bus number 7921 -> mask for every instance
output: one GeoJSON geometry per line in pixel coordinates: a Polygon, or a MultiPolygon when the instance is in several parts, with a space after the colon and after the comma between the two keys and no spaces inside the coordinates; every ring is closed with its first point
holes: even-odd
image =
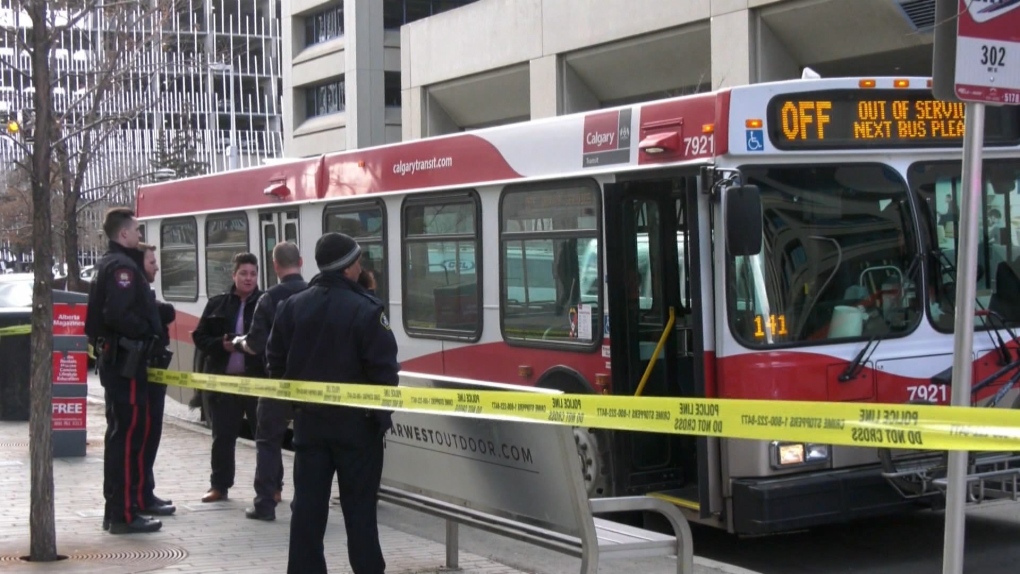
{"type": "Polygon", "coordinates": [[[695,156],[710,155],[714,153],[714,137],[711,135],[702,135],[684,138],[684,156],[687,157],[695,156]]]}

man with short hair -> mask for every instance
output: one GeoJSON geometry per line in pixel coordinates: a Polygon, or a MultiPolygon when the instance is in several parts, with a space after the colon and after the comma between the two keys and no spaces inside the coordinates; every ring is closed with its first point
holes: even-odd
{"type": "MultiPolygon", "coordinates": [[[[139,504],[143,510],[159,515],[172,515],[176,509],[171,500],[159,498],[154,492],[154,464],[161,439],[167,386],[161,383],[149,383],[148,398],[150,423],[145,429],[144,452],[145,465],[143,490],[139,504]]],[[[176,318],[175,308],[171,304],[158,301],[154,290],[150,288],[149,293],[158,310],[162,329],[159,343],[150,355],[149,366],[153,368],[168,369],[173,353],[166,348],[170,345],[169,326],[176,318]]],[[[156,246],[141,242],[139,246],[142,256],[142,269],[150,285],[155,282],[159,268],[156,256],[156,246]]]]}
{"type": "MultiPolygon", "coordinates": [[[[210,298],[192,335],[196,347],[207,355],[204,371],[208,373],[258,377],[264,375],[264,364],[255,356],[248,355],[234,345],[234,338],[250,329],[256,302],[261,294],[258,288],[258,260],[253,253],[237,253],[233,259],[233,283],[227,292],[210,298]]],[[[210,488],[201,500],[206,503],[219,501],[228,498],[228,491],[233,485],[235,477],[235,458],[236,442],[243,421],[246,417],[254,437],[257,405],[257,397],[210,391],[208,398],[213,439],[211,453],[211,465],[210,488]]]]}
{"type": "Polygon", "coordinates": [[[161,521],[142,516],[139,501],[144,483],[144,430],[149,423],[147,367],[149,351],[162,332],[157,309],[149,294],[149,285],[137,261],[137,248],[141,237],[133,211],[127,208],[113,208],[106,213],[103,229],[109,240],[108,250],[99,263],[96,277],[90,287],[85,329],[89,342],[101,353],[98,363],[101,383],[106,393],[108,420],[104,458],[104,496],[106,500],[104,524],[111,534],[154,532],[162,527],[161,521]]]}
{"type": "MultiPolygon", "coordinates": [[[[377,507],[383,464],[383,436],[391,425],[390,412],[352,407],[296,403],[294,422],[294,498],[290,530],[288,574],[314,574],[326,572],[324,542],[333,474],[337,474],[350,563],[354,574],[384,574],[385,563],[379,541],[377,507]]],[[[331,231],[320,238],[315,247],[315,258],[320,271],[306,289],[281,303],[266,349],[269,377],[321,383],[338,382],[397,386],[398,378],[397,345],[381,302],[359,285],[361,248],[352,237],[331,231]]]]}
{"type": "MultiPolygon", "coordinates": [[[[284,471],[282,456],[282,445],[292,413],[291,401],[260,397],[258,401],[256,439],[256,469],[254,483],[256,495],[252,506],[245,510],[246,518],[270,521],[275,520],[275,508],[281,497],[284,471]]],[[[245,336],[236,338],[234,344],[250,355],[256,356],[263,361],[266,346],[278,306],[293,295],[307,288],[307,284],[301,276],[302,259],[297,245],[290,242],[281,242],[274,247],[272,255],[274,270],[280,282],[266,291],[259,299],[255,309],[250,330],[245,336]]]]}

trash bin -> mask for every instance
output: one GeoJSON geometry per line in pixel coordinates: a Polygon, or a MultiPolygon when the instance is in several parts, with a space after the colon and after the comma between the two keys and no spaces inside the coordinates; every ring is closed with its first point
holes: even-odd
{"type": "MultiPolygon", "coordinates": [[[[30,378],[31,358],[30,336],[26,334],[0,336],[0,421],[28,421],[30,417],[30,378]]],[[[31,309],[18,309],[0,309],[0,328],[22,325],[31,325],[31,309]]]]}

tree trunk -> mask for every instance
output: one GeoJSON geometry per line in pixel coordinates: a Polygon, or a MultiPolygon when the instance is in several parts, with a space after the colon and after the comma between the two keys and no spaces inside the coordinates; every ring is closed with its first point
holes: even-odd
{"type": "Polygon", "coordinates": [[[26,7],[33,26],[30,40],[36,119],[32,159],[33,238],[35,281],[34,285],[31,342],[31,390],[30,423],[31,497],[30,508],[30,558],[34,563],[57,560],[55,530],[52,434],[52,293],[51,178],[51,144],[54,127],[52,115],[49,58],[52,44],[47,21],[47,1],[34,0],[26,7]]]}

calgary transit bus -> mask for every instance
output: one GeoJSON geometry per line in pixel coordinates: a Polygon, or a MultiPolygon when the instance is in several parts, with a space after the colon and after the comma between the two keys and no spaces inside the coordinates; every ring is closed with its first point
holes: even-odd
{"type": "MultiPolygon", "coordinates": [[[[952,365],[956,229],[958,225],[964,105],[934,101],[927,79],[858,78],[789,81],[754,85],[311,158],[140,187],[136,204],[148,241],[157,245],[162,271],[154,288],[179,311],[173,331],[177,367],[189,371],[195,353],[189,337],[208,297],[230,287],[230,257],[243,250],[259,254],[263,288],[274,284],[270,251],[279,240],[298,242],[308,276],[314,274],[313,245],[324,231],[342,231],[358,238],[388,310],[405,370],[588,393],[673,397],[948,404],[950,391],[938,376],[952,365]]],[[[678,504],[692,520],[746,534],[777,532],[900,511],[941,496],[926,473],[883,464],[882,449],[576,429],[578,449],[590,496],[653,494],[678,504]]],[[[975,318],[974,381],[980,381],[1020,354],[1009,328],[1020,326],[1020,196],[1020,117],[1016,108],[988,109],[976,308],[989,310],[975,318]]],[[[817,425],[807,411],[793,414],[790,424],[817,425]]],[[[979,400],[1001,389],[1008,374],[982,390],[979,400]]],[[[1013,392],[999,405],[1014,406],[1013,392]]]]}

